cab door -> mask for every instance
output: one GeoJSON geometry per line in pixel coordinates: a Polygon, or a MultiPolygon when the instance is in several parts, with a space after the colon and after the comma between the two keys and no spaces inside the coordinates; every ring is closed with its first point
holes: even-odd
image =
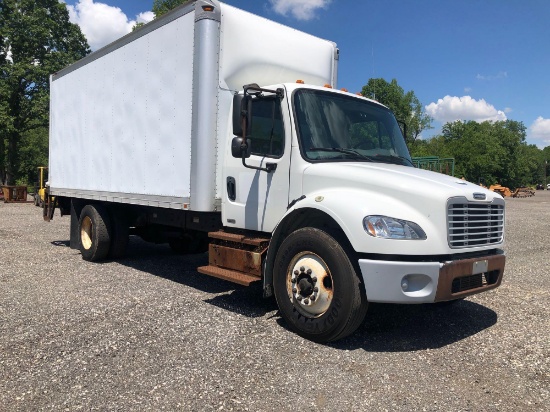
{"type": "Polygon", "coordinates": [[[243,166],[241,157],[233,157],[231,151],[231,143],[235,135],[227,136],[225,152],[225,166],[223,170],[223,178],[224,192],[222,202],[222,218],[224,226],[266,232],[271,232],[285,213],[288,205],[291,136],[286,92],[284,98],[271,94],[254,97],[252,102],[251,119],[251,136],[247,140],[250,145],[251,156],[246,159],[246,164],[253,167],[265,168],[268,163],[276,165],[276,169],[270,172],[247,168],[243,166]]]}

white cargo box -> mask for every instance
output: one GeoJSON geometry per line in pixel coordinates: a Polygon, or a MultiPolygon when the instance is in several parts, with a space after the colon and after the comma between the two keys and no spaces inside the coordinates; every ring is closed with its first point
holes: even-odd
{"type": "Polygon", "coordinates": [[[224,148],[233,136],[230,127],[233,94],[249,83],[267,85],[302,80],[312,85],[336,84],[338,52],[335,43],[317,38],[213,0],[200,0],[182,6],[51,76],[50,166],[49,183],[53,195],[202,211],[219,210],[224,148]]]}

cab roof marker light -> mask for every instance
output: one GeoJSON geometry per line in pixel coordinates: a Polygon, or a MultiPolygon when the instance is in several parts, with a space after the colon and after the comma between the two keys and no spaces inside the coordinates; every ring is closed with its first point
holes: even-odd
{"type": "Polygon", "coordinates": [[[296,83],[299,84],[304,84],[306,83],[302,80],[296,80],[296,83]]]}
{"type": "Polygon", "coordinates": [[[344,88],[341,88],[340,91],[347,92],[348,92],[348,89],[344,88]]]}
{"type": "Polygon", "coordinates": [[[204,5],[206,6],[202,6],[202,9],[206,12],[212,12],[214,11],[214,7],[212,6],[204,5]]]}
{"type": "Polygon", "coordinates": [[[332,89],[332,86],[329,84],[325,84],[324,86],[325,88],[329,88],[332,89]]]}

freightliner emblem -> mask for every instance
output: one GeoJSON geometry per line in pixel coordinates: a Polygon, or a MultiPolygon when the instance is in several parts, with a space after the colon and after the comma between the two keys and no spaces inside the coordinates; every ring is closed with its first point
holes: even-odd
{"type": "Polygon", "coordinates": [[[486,199],[486,195],[483,193],[474,193],[473,195],[474,199],[479,200],[484,200],[486,199]]]}

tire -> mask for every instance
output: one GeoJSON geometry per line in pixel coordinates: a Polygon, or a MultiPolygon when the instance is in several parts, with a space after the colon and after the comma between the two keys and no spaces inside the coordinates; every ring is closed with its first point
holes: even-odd
{"type": "Polygon", "coordinates": [[[111,243],[111,224],[109,216],[105,208],[100,205],[86,205],[81,212],[79,223],[80,244],[79,248],[84,260],[94,262],[104,260],[108,255],[111,243]]]}
{"type": "Polygon", "coordinates": [[[326,342],[340,339],[354,332],[364,320],[368,305],[365,293],[355,269],[343,248],[333,237],[321,230],[313,228],[303,228],[292,233],[283,241],[276,255],[273,274],[274,278],[273,282],[275,298],[282,316],[292,330],[301,336],[316,342],[326,342]]]}

